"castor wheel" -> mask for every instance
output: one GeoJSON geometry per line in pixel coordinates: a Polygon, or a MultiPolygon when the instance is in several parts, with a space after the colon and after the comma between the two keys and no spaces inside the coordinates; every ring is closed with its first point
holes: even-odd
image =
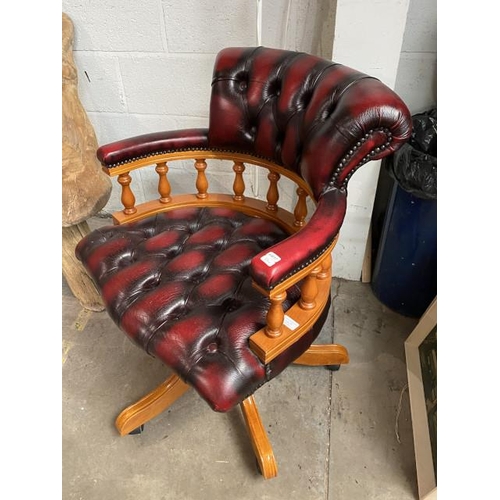
{"type": "Polygon", "coordinates": [[[142,433],[144,429],[144,424],[141,424],[140,426],[130,432],[129,431],[129,435],[133,435],[142,434],[142,433]]]}
{"type": "Polygon", "coordinates": [[[339,370],[341,365],[339,364],[335,364],[337,365],[327,365],[325,366],[328,370],[333,371],[337,371],[339,370]]]}

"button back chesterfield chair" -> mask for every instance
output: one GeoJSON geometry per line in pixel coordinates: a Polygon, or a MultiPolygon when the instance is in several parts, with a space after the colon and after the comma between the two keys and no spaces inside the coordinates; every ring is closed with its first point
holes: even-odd
{"type": "Polygon", "coordinates": [[[114,214],[114,225],[94,230],[77,245],[76,253],[99,288],[110,316],[132,341],[171,368],[173,374],[158,388],[121,412],[115,423],[121,435],[132,433],[167,408],[191,386],[216,411],[225,412],[240,404],[261,473],[266,478],[276,477],[277,469],[272,449],[257,410],[253,393],[291,364],[338,366],[349,361],[346,349],[339,345],[311,345],[322,328],[330,306],[331,274],[331,254],[346,212],[347,182],[361,165],[394,152],[411,136],[411,118],[407,107],[395,93],[378,80],[343,65],[302,53],[260,47],[223,49],[216,58],[213,75],[208,129],[191,129],[151,133],[100,146],[97,155],[106,173],[117,177],[122,189],[123,211],[114,214]],[[194,159],[196,194],[172,196],[168,177],[169,161],[194,159]],[[154,165],[158,176],[158,199],[135,206],[130,170],[154,165]],[[230,160],[235,175],[232,194],[210,193],[206,159],[230,160]],[[247,164],[268,169],[269,184],[265,201],[246,197],[243,173],[247,164]],[[278,206],[279,193],[278,180],[284,175],[296,184],[297,203],[292,213],[278,206]],[[313,201],[315,209],[308,219],[306,197],[313,201]]]}

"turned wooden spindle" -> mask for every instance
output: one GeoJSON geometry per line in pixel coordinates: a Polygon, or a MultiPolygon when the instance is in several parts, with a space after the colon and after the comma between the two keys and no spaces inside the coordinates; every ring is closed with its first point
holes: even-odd
{"type": "Polygon", "coordinates": [[[306,310],[310,310],[316,307],[316,298],[318,293],[317,278],[318,273],[321,271],[321,266],[316,266],[305,279],[301,289],[301,298],[299,301],[299,305],[302,309],[306,310]]]}
{"type": "Polygon", "coordinates": [[[280,336],[282,332],[282,327],[284,319],[284,313],[282,305],[283,301],[285,300],[287,295],[285,291],[281,293],[271,297],[270,298],[271,305],[267,314],[266,319],[267,325],[265,329],[265,332],[268,337],[275,338],[280,336]]]}
{"type": "Polygon", "coordinates": [[[321,264],[321,270],[317,275],[317,279],[321,280],[326,279],[330,276],[332,264],[332,258],[331,253],[328,253],[328,254],[323,260],[321,264]]]}
{"type": "Polygon", "coordinates": [[[158,187],[158,191],[160,195],[159,199],[161,203],[169,203],[171,200],[170,194],[171,192],[171,187],[167,177],[168,170],[169,170],[166,162],[159,162],[155,169],[159,176],[158,187]]]}
{"type": "Polygon", "coordinates": [[[207,164],[204,159],[197,159],[195,162],[195,167],[198,172],[196,182],[196,187],[198,192],[196,196],[200,199],[204,199],[208,196],[207,192],[208,188],[208,181],[205,174],[205,169],[207,168],[207,164]]]}
{"type": "Polygon", "coordinates": [[[135,197],[130,187],[130,184],[132,180],[129,172],[125,172],[118,176],[118,181],[122,187],[121,201],[124,207],[125,207],[123,211],[126,215],[134,214],[137,210],[135,207],[135,197]]]}
{"type": "Polygon", "coordinates": [[[305,225],[305,219],[307,215],[307,206],[306,202],[307,194],[305,190],[299,187],[296,192],[297,192],[298,198],[295,208],[294,213],[295,220],[294,225],[298,227],[301,227],[305,225]]]}
{"type": "Polygon", "coordinates": [[[279,199],[279,195],[277,183],[280,178],[280,174],[271,170],[270,169],[268,176],[270,182],[269,187],[267,193],[267,200],[268,204],[266,207],[267,210],[272,212],[277,211],[278,206],[277,205],[279,199]]]}
{"type": "Polygon", "coordinates": [[[233,169],[235,173],[235,179],[233,185],[233,189],[234,193],[233,200],[236,201],[243,201],[245,197],[244,196],[245,186],[243,177],[243,173],[245,170],[245,165],[241,162],[234,162],[233,169]]]}

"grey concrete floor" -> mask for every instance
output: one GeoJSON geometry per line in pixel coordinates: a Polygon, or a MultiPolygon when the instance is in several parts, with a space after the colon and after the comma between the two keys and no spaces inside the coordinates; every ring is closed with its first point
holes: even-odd
{"type": "Polygon", "coordinates": [[[403,500],[417,498],[416,474],[404,351],[404,341],[418,321],[393,313],[375,298],[369,284],[335,279],[332,285],[333,306],[318,341],[340,343],[348,348],[352,361],[335,373],[321,367],[291,366],[255,394],[261,416],[270,438],[278,464],[278,477],[266,481],[257,472],[251,446],[239,408],[224,414],[214,413],[194,391],[189,391],[168,410],[147,424],[142,434],[120,437],[113,424],[119,412],[164,381],[171,372],[158,361],[148,356],[125,337],[104,312],[96,313],[84,311],[64,281],[62,294],[63,368],[62,490],[64,499],[101,500],[149,499],[153,500],[270,499],[332,500],[385,499],[403,500]]]}

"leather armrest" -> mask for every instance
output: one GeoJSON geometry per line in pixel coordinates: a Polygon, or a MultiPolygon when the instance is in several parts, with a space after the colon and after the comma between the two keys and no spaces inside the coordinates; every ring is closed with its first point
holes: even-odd
{"type": "Polygon", "coordinates": [[[320,199],[315,211],[309,222],[298,232],[277,244],[256,255],[251,261],[250,274],[256,284],[266,290],[271,290],[277,285],[305,267],[321,255],[332,242],[341,227],[347,207],[345,190],[333,189],[324,193],[320,199]]]}
{"type": "Polygon", "coordinates": [[[100,147],[97,151],[97,157],[103,166],[110,168],[142,158],[175,151],[195,149],[208,149],[208,129],[202,128],[157,132],[133,137],[107,144],[100,147]]]}

